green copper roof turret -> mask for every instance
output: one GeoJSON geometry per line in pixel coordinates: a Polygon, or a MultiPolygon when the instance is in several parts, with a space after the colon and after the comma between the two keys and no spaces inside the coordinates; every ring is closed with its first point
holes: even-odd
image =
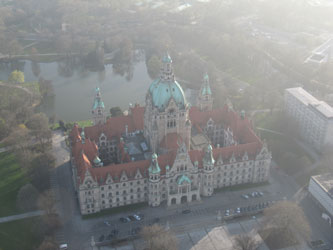
{"type": "Polygon", "coordinates": [[[152,155],[152,159],[151,164],[148,170],[150,174],[158,174],[162,171],[161,170],[158,164],[157,156],[155,153],[152,155]]]}
{"type": "Polygon", "coordinates": [[[99,165],[101,162],[100,158],[97,156],[96,156],[94,160],[93,159],[94,164],[99,165]]]}
{"type": "Polygon", "coordinates": [[[206,73],[203,78],[203,86],[201,92],[202,95],[212,95],[211,89],[209,83],[209,77],[207,73],[206,73]]]}
{"type": "Polygon", "coordinates": [[[93,110],[97,109],[99,107],[104,109],[105,107],[104,103],[101,98],[100,89],[99,87],[96,87],[96,94],[93,106],[93,110]]]}
{"type": "Polygon", "coordinates": [[[168,52],[167,54],[163,56],[162,62],[165,63],[172,63],[172,60],[168,52]]]}
{"type": "Polygon", "coordinates": [[[178,185],[182,185],[184,181],[185,181],[190,184],[191,184],[191,180],[185,175],[181,175],[183,176],[178,177],[177,182],[178,185]]]}
{"type": "Polygon", "coordinates": [[[210,144],[206,147],[205,152],[205,156],[204,154],[203,162],[209,164],[214,164],[215,162],[214,158],[213,157],[213,149],[211,145],[210,144]]]}

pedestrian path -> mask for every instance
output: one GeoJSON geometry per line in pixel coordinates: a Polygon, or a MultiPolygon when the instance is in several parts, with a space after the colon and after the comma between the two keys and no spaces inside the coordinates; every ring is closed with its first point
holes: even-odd
{"type": "Polygon", "coordinates": [[[45,212],[41,210],[36,210],[38,211],[34,211],[26,213],[14,215],[5,217],[1,217],[0,219],[0,223],[4,223],[12,221],[20,220],[22,219],[34,217],[43,215],[45,212]]]}

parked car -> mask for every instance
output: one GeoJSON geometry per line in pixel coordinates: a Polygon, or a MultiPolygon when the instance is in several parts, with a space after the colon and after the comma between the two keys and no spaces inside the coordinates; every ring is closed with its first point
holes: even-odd
{"type": "Polygon", "coordinates": [[[226,210],[225,211],[225,216],[229,216],[230,214],[230,210],[228,209],[226,210]]]}
{"type": "Polygon", "coordinates": [[[133,215],[129,215],[127,218],[131,221],[136,221],[136,219],[133,215]]]}
{"type": "Polygon", "coordinates": [[[259,196],[263,196],[264,194],[264,193],[260,191],[259,193],[258,191],[259,196]]]}
{"type": "Polygon", "coordinates": [[[245,194],[242,194],[242,197],[245,199],[249,199],[249,196],[245,194]]]}
{"type": "Polygon", "coordinates": [[[139,215],[135,214],[132,216],[138,221],[142,220],[141,219],[141,217],[139,215]]]}
{"type": "Polygon", "coordinates": [[[119,219],[122,223],[126,223],[130,221],[130,219],[126,217],[124,217],[126,218],[122,217],[119,219]]]}
{"type": "Polygon", "coordinates": [[[111,226],[111,223],[108,221],[104,221],[104,224],[107,226],[111,226]]]}
{"type": "Polygon", "coordinates": [[[115,229],[113,229],[112,232],[113,235],[116,236],[119,234],[119,230],[115,229]]]}
{"type": "Polygon", "coordinates": [[[136,215],[138,215],[141,219],[142,221],[144,218],[144,214],[140,213],[136,213],[136,215]]]}
{"type": "Polygon", "coordinates": [[[59,250],[67,250],[68,249],[68,245],[66,244],[62,244],[59,246],[59,250]]]}
{"type": "Polygon", "coordinates": [[[106,238],[106,240],[111,240],[113,236],[113,234],[109,234],[106,238]]]}
{"type": "Polygon", "coordinates": [[[187,209],[182,211],[183,214],[187,214],[191,212],[191,210],[187,209]]]}

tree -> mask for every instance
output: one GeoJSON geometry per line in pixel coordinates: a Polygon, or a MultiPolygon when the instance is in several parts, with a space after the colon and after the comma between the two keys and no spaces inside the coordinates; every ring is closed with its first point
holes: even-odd
{"type": "Polygon", "coordinates": [[[56,201],[53,193],[52,190],[47,190],[41,194],[38,200],[38,206],[41,210],[45,211],[46,215],[48,216],[56,214],[55,205],[56,201]]]}
{"type": "Polygon", "coordinates": [[[48,153],[43,153],[34,157],[30,163],[28,164],[28,168],[27,173],[33,185],[39,190],[44,190],[48,188],[49,186],[49,174],[50,170],[54,167],[55,163],[55,159],[52,154],[48,153]]]}
{"type": "Polygon", "coordinates": [[[44,113],[39,113],[35,114],[28,120],[26,124],[29,129],[31,130],[30,134],[34,137],[41,147],[42,152],[45,152],[47,143],[49,143],[52,136],[52,132],[49,128],[48,119],[44,113]]]}
{"type": "Polygon", "coordinates": [[[251,236],[246,234],[239,234],[241,235],[237,235],[234,239],[234,249],[239,250],[255,250],[258,248],[258,244],[254,237],[251,236]]]}
{"type": "Polygon", "coordinates": [[[39,194],[39,193],[35,187],[31,184],[29,183],[21,187],[17,195],[17,204],[18,208],[22,211],[30,211],[34,210],[37,206],[37,202],[39,194]]]}
{"type": "Polygon", "coordinates": [[[287,242],[294,242],[296,238],[295,234],[301,235],[303,238],[308,239],[311,233],[311,229],[302,209],[297,203],[289,201],[281,201],[268,208],[264,210],[264,224],[268,232],[266,236],[267,237],[271,234],[275,235],[276,240],[287,242]]]}
{"type": "Polygon", "coordinates": [[[10,74],[8,81],[9,79],[9,82],[16,83],[24,83],[24,73],[20,71],[16,70],[14,71],[10,74]]]}
{"type": "Polygon", "coordinates": [[[25,152],[29,146],[30,142],[29,141],[29,131],[24,124],[19,124],[21,125],[17,126],[5,140],[5,143],[18,151],[25,152]]]}
{"type": "Polygon", "coordinates": [[[41,94],[44,98],[50,96],[54,96],[54,91],[53,87],[52,82],[51,80],[47,80],[42,77],[40,77],[38,81],[39,85],[40,92],[41,94]]]}
{"type": "Polygon", "coordinates": [[[116,106],[117,107],[113,107],[110,109],[110,113],[112,117],[121,116],[123,115],[123,113],[120,107],[116,106]]]}
{"type": "Polygon", "coordinates": [[[146,250],[177,250],[177,240],[175,236],[169,231],[166,230],[160,226],[156,224],[153,224],[155,225],[145,227],[142,229],[141,234],[145,241],[146,245],[146,250]]]}
{"type": "Polygon", "coordinates": [[[159,75],[160,70],[161,66],[161,62],[159,58],[155,55],[152,55],[148,61],[147,64],[147,68],[149,76],[154,79],[159,75]]]}
{"type": "Polygon", "coordinates": [[[48,237],[46,237],[38,248],[38,250],[57,250],[59,249],[58,246],[52,238],[48,237]]]}

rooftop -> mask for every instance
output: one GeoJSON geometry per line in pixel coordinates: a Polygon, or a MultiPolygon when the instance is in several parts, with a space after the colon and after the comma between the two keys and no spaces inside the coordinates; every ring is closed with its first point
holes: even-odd
{"type": "Polygon", "coordinates": [[[333,118],[333,108],[325,102],[324,101],[320,101],[313,96],[302,88],[301,87],[298,87],[294,88],[290,88],[286,89],[286,91],[293,95],[296,98],[304,104],[304,105],[313,107],[315,110],[323,115],[327,118],[333,118]]]}
{"type": "Polygon", "coordinates": [[[329,173],[320,175],[310,177],[315,181],[322,187],[324,191],[328,193],[333,200],[333,173],[329,173]]]}

